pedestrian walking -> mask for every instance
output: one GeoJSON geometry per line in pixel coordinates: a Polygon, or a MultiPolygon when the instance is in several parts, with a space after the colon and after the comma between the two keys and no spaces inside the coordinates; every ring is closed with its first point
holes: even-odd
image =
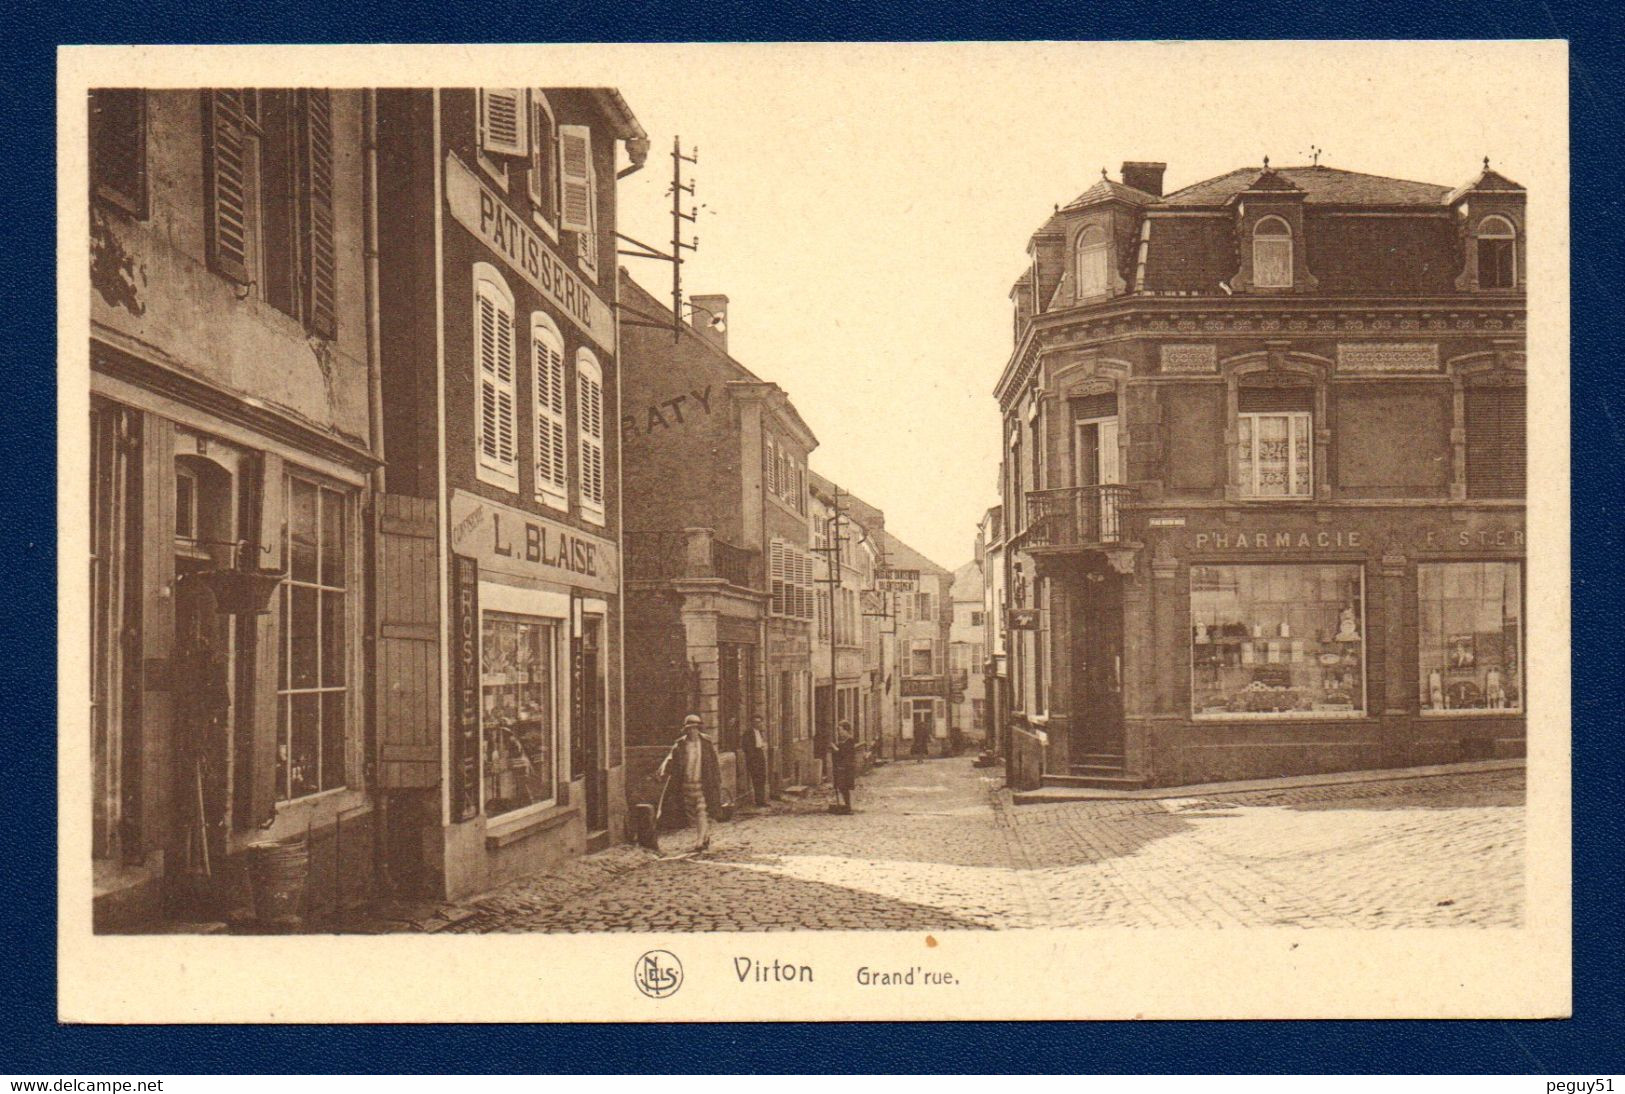
{"type": "Polygon", "coordinates": [[[855,785],[859,747],[849,722],[843,721],[839,725],[832,753],[833,783],[840,805],[850,813],[852,806],[852,793],[855,785]]]}
{"type": "Polygon", "coordinates": [[[715,743],[703,733],[703,721],[698,714],[690,714],[685,718],[683,732],[659,767],[657,776],[671,779],[679,788],[684,806],[697,831],[696,851],[702,851],[710,847],[709,824],[711,814],[719,812],[721,796],[719,759],[715,743]]]}
{"type": "Polygon", "coordinates": [[[759,808],[765,808],[768,804],[767,775],[768,771],[767,748],[767,741],[762,718],[757,716],[745,736],[746,765],[753,792],[754,803],[759,808]]]}

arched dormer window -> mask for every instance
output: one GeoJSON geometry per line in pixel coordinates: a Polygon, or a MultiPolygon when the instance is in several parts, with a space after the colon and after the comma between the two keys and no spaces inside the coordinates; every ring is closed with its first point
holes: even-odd
{"type": "Polygon", "coordinates": [[[1290,226],[1279,216],[1266,216],[1257,223],[1253,231],[1253,284],[1259,288],[1291,288],[1293,283],[1293,243],[1290,226]]]}
{"type": "Polygon", "coordinates": [[[1510,221],[1503,217],[1492,214],[1479,222],[1476,233],[1478,287],[1486,289],[1514,289],[1517,283],[1516,262],[1516,231],[1510,221]]]}
{"type": "Polygon", "coordinates": [[[1076,247],[1077,255],[1077,284],[1076,295],[1080,300],[1107,294],[1110,286],[1109,273],[1109,246],[1105,230],[1097,225],[1091,225],[1078,234],[1076,247]]]}

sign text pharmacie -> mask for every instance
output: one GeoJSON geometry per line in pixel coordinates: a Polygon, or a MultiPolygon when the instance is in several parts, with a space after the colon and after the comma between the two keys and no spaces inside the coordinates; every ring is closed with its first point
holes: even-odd
{"type": "MultiPolygon", "coordinates": [[[[1371,547],[1372,541],[1365,531],[1347,529],[1323,529],[1312,531],[1300,530],[1220,531],[1195,533],[1190,536],[1192,546],[1198,550],[1292,550],[1313,549],[1356,550],[1371,547]]],[[[1526,546],[1526,535],[1523,529],[1428,529],[1409,534],[1405,541],[1412,550],[1451,550],[1495,547],[1504,548],[1522,548],[1526,546]]]]}
{"type": "Polygon", "coordinates": [[[448,153],[445,165],[447,203],[454,218],[480,240],[604,350],[613,351],[615,344],[615,323],[610,309],[535,230],[526,225],[506,204],[503,199],[456,156],[448,153]]]}
{"type": "Polygon", "coordinates": [[[584,588],[611,594],[619,592],[619,553],[615,543],[543,517],[457,489],[451,500],[451,545],[455,552],[477,558],[481,569],[510,576],[584,588]]]}

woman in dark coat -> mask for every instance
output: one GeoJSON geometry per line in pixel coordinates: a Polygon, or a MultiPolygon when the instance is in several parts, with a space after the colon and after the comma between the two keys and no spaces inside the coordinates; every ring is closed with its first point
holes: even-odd
{"type": "Polygon", "coordinates": [[[657,775],[662,778],[670,777],[681,793],[685,808],[695,823],[697,831],[696,852],[709,848],[709,816],[720,812],[721,800],[719,759],[715,744],[702,733],[702,720],[699,715],[691,714],[685,719],[683,736],[678,739],[660,766],[657,775]]]}
{"type": "Polygon", "coordinates": [[[852,804],[851,796],[855,784],[858,756],[858,744],[847,721],[842,721],[838,727],[836,739],[832,752],[834,789],[842,805],[850,811],[852,804]]]}

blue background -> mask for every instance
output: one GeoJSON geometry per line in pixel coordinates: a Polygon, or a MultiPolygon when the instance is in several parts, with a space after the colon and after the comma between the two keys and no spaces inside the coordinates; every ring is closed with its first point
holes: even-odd
{"type": "Polygon", "coordinates": [[[1619,814],[1625,780],[1616,723],[1625,703],[1621,653],[1621,403],[1613,375],[1621,354],[1604,350],[1621,312],[1621,27],[1598,3],[1284,3],[1034,4],[858,2],[780,10],[767,3],[494,6],[470,13],[461,4],[366,0],[345,3],[205,5],[169,1],[52,12],[37,3],[9,6],[0,59],[0,127],[7,160],[0,201],[5,298],[0,403],[6,447],[0,556],[7,574],[0,683],[6,715],[0,786],[0,905],[5,943],[0,982],[0,1074],[494,1071],[705,1071],[1488,1072],[1565,1076],[1619,1072],[1625,1033],[1619,814]],[[1558,1022],[1004,1023],[706,1026],[58,1027],[55,1022],[55,477],[38,457],[54,450],[54,51],[57,43],[1014,39],[1275,38],[1567,38],[1571,40],[1573,267],[1573,518],[1575,1019],[1558,1022]]]}

